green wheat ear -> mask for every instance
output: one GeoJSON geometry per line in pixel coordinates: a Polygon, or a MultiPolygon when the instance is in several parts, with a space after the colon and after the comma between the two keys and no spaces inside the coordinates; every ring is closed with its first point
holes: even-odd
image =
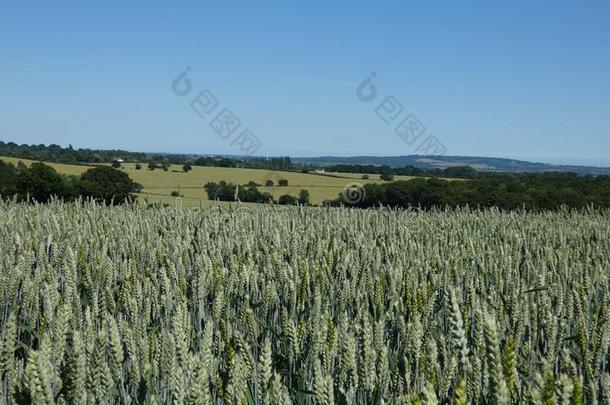
{"type": "Polygon", "coordinates": [[[81,403],[85,401],[86,397],[85,381],[86,371],[86,360],[81,335],[79,331],[73,331],[70,338],[70,343],[66,355],[67,359],[65,363],[65,372],[64,387],[66,400],[71,403],[81,403]]]}
{"type": "Polygon", "coordinates": [[[30,351],[24,375],[24,379],[29,389],[30,397],[34,403],[47,405],[54,404],[54,397],[52,389],[51,378],[49,367],[49,362],[43,351],[30,351]]]}
{"type": "Polygon", "coordinates": [[[551,369],[549,367],[546,372],[545,371],[543,394],[542,396],[544,405],[552,405],[556,403],[555,392],[555,378],[551,369]]]}
{"type": "Polygon", "coordinates": [[[572,404],[579,405],[581,405],[585,403],[584,394],[584,388],[582,383],[578,377],[574,381],[574,385],[572,397],[572,404]]]}
{"type": "Polygon", "coordinates": [[[508,391],[504,377],[501,363],[498,333],[495,318],[489,314],[485,319],[484,329],[485,333],[486,353],[487,363],[489,371],[489,375],[490,393],[492,401],[497,404],[506,404],[509,402],[508,395],[508,391]]]}
{"type": "Polygon", "coordinates": [[[260,356],[259,365],[259,374],[261,378],[260,384],[262,393],[265,395],[270,388],[273,375],[272,362],[272,352],[270,340],[267,337],[263,345],[263,349],[260,356]]]}
{"type": "Polygon", "coordinates": [[[467,387],[465,378],[461,378],[458,382],[456,386],[454,387],[453,404],[456,405],[465,405],[468,403],[467,392],[467,387]]]}
{"type": "Polygon", "coordinates": [[[464,373],[470,372],[470,362],[468,357],[469,353],[465,330],[461,312],[459,307],[454,289],[450,287],[448,290],[448,295],[450,307],[450,318],[451,330],[453,338],[453,344],[459,357],[460,365],[464,373]]]}
{"type": "Polygon", "coordinates": [[[504,367],[504,371],[506,375],[506,383],[510,398],[516,398],[517,394],[518,373],[517,372],[516,345],[514,337],[512,335],[507,338],[504,349],[503,361],[504,367]]]}
{"type": "Polygon", "coordinates": [[[433,385],[429,382],[425,385],[422,395],[424,399],[423,403],[427,405],[435,405],[439,404],[439,402],[433,385]]]}
{"type": "Polygon", "coordinates": [[[5,385],[8,396],[12,396],[15,392],[17,380],[15,381],[18,374],[16,369],[15,358],[15,351],[17,347],[17,316],[15,312],[11,312],[5,322],[4,331],[0,344],[0,376],[4,376],[5,380],[5,385]]]}

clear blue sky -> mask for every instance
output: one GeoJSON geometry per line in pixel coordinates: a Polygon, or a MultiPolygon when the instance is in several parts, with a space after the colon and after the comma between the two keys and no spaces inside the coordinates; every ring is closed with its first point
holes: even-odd
{"type": "Polygon", "coordinates": [[[235,154],[239,152],[209,127],[210,117],[202,119],[190,108],[189,100],[206,87],[219,99],[219,108],[229,108],[263,143],[257,154],[304,156],[327,155],[407,155],[415,152],[415,146],[404,143],[374,111],[382,97],[392,95],[447,147],[447,154],[512,157],[561,162],[610,164],[610,1],[570,2],[416,2],[398,1],[362,2],[295,1],[235,2],[95,2],[40,2],[5,2],[0,8],[0,140],[22,143],[55,143],[77,147],[122,148],[130,150],[235,154]],[[380,99],[365,104],[356,97],[356,86],[373,71],[380,99]],[[181,99],[171,91],[171,81],[188,65],[194,93],[181,99]]]}

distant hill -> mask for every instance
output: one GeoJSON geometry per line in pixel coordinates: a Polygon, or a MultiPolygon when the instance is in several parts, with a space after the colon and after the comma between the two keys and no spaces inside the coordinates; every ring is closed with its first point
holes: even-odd
{"type": "Polygon", "coordinates": [[[585,175],[610,175],[610,167],[603,167],[572,165],[557,165],[545,163],[503,158],[459,156],[426,156],[418,155],[396,156],[363,156],[341,157],[333,156],[311,157],[272,157],[229,155],[159,153],[148,153],[117,150],[75,149],[71,145],[66,148],[55,144],[47,145],[36,145],[18,144],[0,140],[0,156],[68,164],[85,164],[108,163],[118,160],[129,162],[177,164],[189,163],[200,166],[235,167],[245,167],[255,169],[301,171],[303,165],[318,167],[340,164],[348,164],[385,165],[396,168],[402,168],[406,166],[414,166],[421,169],[443,169],[456,166],[470,166],[478,171],[499,172],[543,172],[554,171],[569,172],[585,175]]]}
{"type": "Polygon", "coordinates": [[[326,166],[336,164],[360,164],[387,165],[391,167],[402,167],[409,165],[424,169],[432,169],[436,168],[443,169],[454,166],[470,166],[477,170],[497,172],[543,172],[554,171],[571,172],[585,175],[589,174],[596,175],[610,175],[610,168],[603,167],[568,165],[561,165],[502,158],[458,156],[431,156],[410,155],[406,156],[391,156],[387,157],[371,156],[338,157],[334,156],[312,157],[298,157],[292,158],[293,162],[313,165],[326,166]]]}

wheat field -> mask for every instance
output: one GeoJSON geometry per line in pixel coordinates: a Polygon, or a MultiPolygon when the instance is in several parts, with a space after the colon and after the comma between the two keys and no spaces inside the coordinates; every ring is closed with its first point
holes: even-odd
{"type": "Polygon", "coordinates": [[[610,399],[610,211],[535,213],[465,210],[427,212],[330,208],[235,207],[206,209],[150,208],[140,205],[108,207],[88,203],[72,204],[26,205],[0,202],[0,374],[1,403],[92,403],[249,404],[487,403],[580,404],[607,403],[610,399]]]}

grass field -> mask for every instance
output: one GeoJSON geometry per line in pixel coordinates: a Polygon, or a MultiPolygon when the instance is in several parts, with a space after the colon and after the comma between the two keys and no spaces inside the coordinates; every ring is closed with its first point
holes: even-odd
{"type": "MultiPolygon", "coordinates": [[[[184,173],[181,166],[175,164],[166,172],[160,169],[152,171],[147,169],[145,164],[140,170],[136,170],[134,163],[124,163],[122,169],[135,181],[143,185],[143,189],[139,197],[152,202],[175,203],[177,198],[171,197],[172,191],[177,191],[183,196],[181,204],[186,207],[193,206],[208,205],[206,191],[202,188],[206,183],[223,181],[242,185],[252,181],[263,185],[268,180],[272,180],[276,186],[270,187],[263,186],[259,188],[262,192],[270,192],[276,199],[285,194],[297,196],[301,189],[305,189],[309,191],[312,204],[318,204],[324,200],[335,199],[349,183],[356,182],[363,184],[368,183],[382,183],[378,175],[370,174],[368,180],[362,180],[362,174],[344,173],[326,173],[322,174],[273,171],[239,168],[203,167],[193,166],[192,172],[184,173]],[[288,179],[289,185],[284,187],[278,186],[278,181],[283,178],[288,179]]],[[[46,163],[62,174],[78,175],[89,169],[89,166],[46,163]]],[[[32,161],[16,158],[0,157],[0,159],[16,164],[20,160],[29,165],[32,161]]],[[[401,176],[396,176],[395,180],[407,180],[411,177],[401,176]]]]}

